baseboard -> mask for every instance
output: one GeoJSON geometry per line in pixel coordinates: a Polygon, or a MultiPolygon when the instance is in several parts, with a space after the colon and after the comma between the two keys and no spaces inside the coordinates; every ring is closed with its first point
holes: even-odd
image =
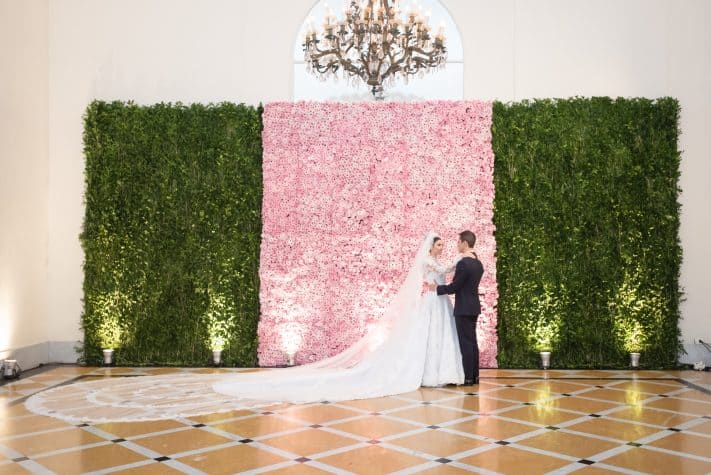
{"type": "Polygon", "coordinates": [[[48,341],[49,348],[48,355],[49,355],[49,359],[48,363],[77,363],[81,355],[77,350],[81,342],[77,341],[48,341]]]}
{"type": "Polygon", "coordinates": [[[37,367],[42,364],[55,363],[77,363],[80,356],[75,349],[81,342],[76,341],[49,341],[23,347],[7,350],[0,352],[0,359],[16,359],[23,371],[37,367]]]}

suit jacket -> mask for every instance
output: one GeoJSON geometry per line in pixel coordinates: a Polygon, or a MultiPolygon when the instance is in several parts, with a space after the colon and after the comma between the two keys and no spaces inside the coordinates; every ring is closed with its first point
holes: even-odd
{"type": "Polygon", "coordinates": [[[478,287],[483,273],[483,266],[480,260],[469,257],[464,257],[457,263],[454,276],[450,284],[437,286],[437,295],[450,294],[455,294],[454,316],[479,315],[481,312],[478,287]]]}

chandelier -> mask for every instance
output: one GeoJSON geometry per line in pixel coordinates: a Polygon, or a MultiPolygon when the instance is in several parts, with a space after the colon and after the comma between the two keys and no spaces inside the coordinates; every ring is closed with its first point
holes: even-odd
{"type": "Polygon", "coordinates": [[[307,69],[322,80],[337,78],[340,69],[342,77],[354,84],[362,80],[367,84],[376,100],[384,100],[384,85],[391,86],[397,78],[406,82],[410,76],[417,75],[421,77],[427,72],[444,66],[446,59],[444,28],[440,25],[438,33],[433,36],[426,17],[420,8],[411,7],[405,15],[401,14],[397,0],[365,0],[360,4],[354,0],[344,8],[344,19],[338,20],[327,5],[322,31],[318,35],[312,23],[308,28],[303,45],[307,69]]]}

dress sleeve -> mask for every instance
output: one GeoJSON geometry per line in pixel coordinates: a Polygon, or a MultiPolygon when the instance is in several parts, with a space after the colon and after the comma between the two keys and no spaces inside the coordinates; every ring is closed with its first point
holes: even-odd
{"type": "Polygon", "coordinates": [[[458,262],[462,259],[462,255],[458,255],[452,262],[451,264],[447,266],[442,266],[446,269],[442,272],[444,273],[450,273],[454,271],[458,262]]]}
{"type": "Polygon", "coordinates": [[[434,272],[443,274],[449,272],[454,268],[455,264],[448,266],[444,264],[439,263],[437,260],[430,256],[427,256],[425,263],[425,272],[434,272]]]}
{"type": "Polygon", "coordinates": [[[436,291],[438,295],[449,294],[454,294],[463,286],[467,279],[467,272],[465,264],[461,260],[457,263],[454,276],[452,282],[448,285],[438,285],[436,291]]]}

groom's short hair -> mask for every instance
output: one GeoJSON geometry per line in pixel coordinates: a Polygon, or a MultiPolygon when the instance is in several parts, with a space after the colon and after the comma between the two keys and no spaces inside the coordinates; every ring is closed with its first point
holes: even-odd
{"type": "Polygon", "coordinates": [[[459,234],[460,241],[465,242],[468,244],[470,248],[473,248],[476,242],[476,237],[474,233],[468,230],[465,230],[459,234]]]}

